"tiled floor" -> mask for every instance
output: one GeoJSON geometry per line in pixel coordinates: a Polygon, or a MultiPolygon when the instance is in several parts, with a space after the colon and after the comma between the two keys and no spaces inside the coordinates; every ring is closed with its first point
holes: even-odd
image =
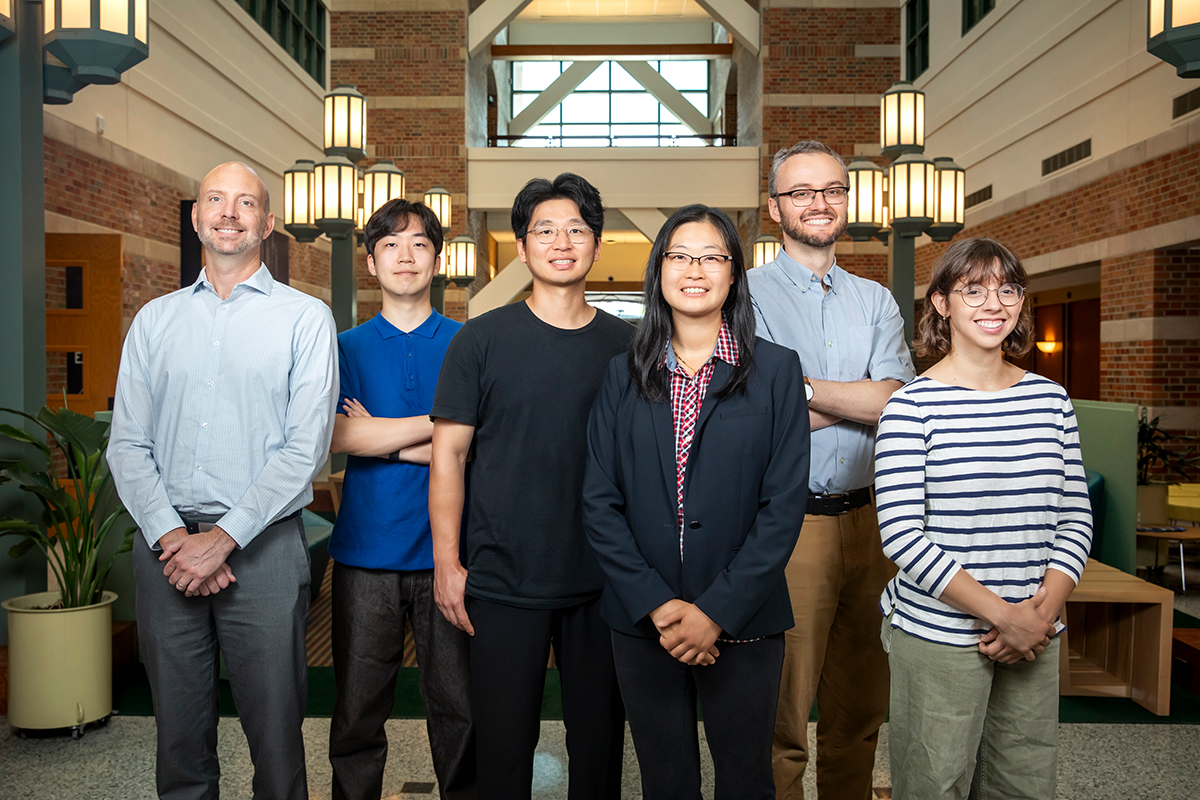
{"type": "MultiPolygon", "coordinates": [[[[0,717],[0,797],[4,800],[140,800],[153,798],[153,719],[140,717],[113,720],[107,728],[89,732],[77,742],[67,737],[32,740],[17,740],[0,717]]],[[[1200,778],[1200,727],[1171,725],[1076,725],[1060,726],[1059,798],[1078,800],[1171,800],[1195,797],[1195,788],[1200,778]]],[[[428,786],[435,780],[429,760],[423,721],[393,720],[387,724],[392,749],[384,784],[384,798],[433,798],[428,786]]],[[[566,800],[566,773],[562,723],[545,721],[537,757],[534,796],[537,800],[566,800]]],[[[223,718],[220,725],[221,795],[230,798],[249,798],[251,773],[248,750],[236,720],[223,718]]],[[[325,719],[308,719],[305,724],[311,797],[320,800],[330,797],[330,778],[326,752],[329,721],[325,719]]],[[[635,758],[628,737],[623,798],[641,798],[635,758]]],[[[886,725],[876,768],[876,785],[887,786],[886,725]]],[[[815,797],[811,774],[805,777],[808,797],[815,797]]],[[[711,797],[711,770],[707,774],[705,797],[711,797]]]]}

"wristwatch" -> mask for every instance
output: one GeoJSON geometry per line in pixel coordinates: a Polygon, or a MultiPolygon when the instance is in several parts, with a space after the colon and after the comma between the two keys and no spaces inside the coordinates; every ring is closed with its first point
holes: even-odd
{"type": "Polygon", "coordinates": [[[814,389],[812,384],[810,380],[807,376],[804,376],[803,379],[805,387],[806,400],[810,402],[813,398],[814,394],[814,389]]]}

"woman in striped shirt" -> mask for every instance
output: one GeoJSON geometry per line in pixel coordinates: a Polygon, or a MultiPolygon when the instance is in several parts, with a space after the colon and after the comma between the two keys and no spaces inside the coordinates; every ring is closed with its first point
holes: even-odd
{"type": "Polygon", "coordinates": [[[1060,612],[1084,569],[1091,541],[1091,515],[1073,407],[1062,386],[1007,362],[1004,355],[1023,356],[1033,342],[1032,316],[1023,303],[1028,278],[1021,263],[1002,243],[977,237],[952,244],[934,267],[915,344],[918,356],[939,355],[943,359],[891,397],[880,419],[876,448],[876,490],[883,550],[900,570],[882,594],[883,636],[892,672],[889,741],[893,785],[898,798],[1053,798],[1055,782],[1060,612]]]}

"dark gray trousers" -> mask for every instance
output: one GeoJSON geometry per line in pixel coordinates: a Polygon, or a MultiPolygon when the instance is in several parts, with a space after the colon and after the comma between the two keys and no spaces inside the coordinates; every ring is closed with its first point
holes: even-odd
{"type": "Polygon", "coordinates": [[[137,590],[136,606],[140,646],[151,688],[157,728],[156,778],[158,795],[165,800],[217,800],[219,771],[216,752],[218,713],[218,655],[224,655],[233,695],[255,768],[253,787],[254,800],[304,800],[308,795],[301,727],[307,703],[305,636],[309,603],[310,566],[302,522],[298,517],[267,528],[244,549],[232,551],[227,561],[238,582],[213,596],[186,597],[165,579],[159,551],[152,551],[140,534],[134,544],[134,567],[137,590]]]}
{"type": "Polygon", "coordinates": [[[331,724],[329,753],[333,774],[333,800],[380,800],[388,746],[384,725],[393,707],[397,674],[403,658],[405,618],[412,620],[421,694],[427,710],[427,728],[432,759],[442,799],[471,800],[475,797],[476,752],[470,705],[469,637],[446,620],[436,606],[433,594],[433,570],[399,571],[355,568],[335,562],[332,580],[332,645],[337,693],[331,724]]]}

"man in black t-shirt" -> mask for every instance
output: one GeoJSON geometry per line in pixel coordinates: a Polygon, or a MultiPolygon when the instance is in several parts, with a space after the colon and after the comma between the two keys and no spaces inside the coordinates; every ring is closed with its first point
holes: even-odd
{"type": "Polygon", "coordinates": [[[471,635],[472,707],[477,731],[478,795],[489,800],[529,799],[547,662],[551,644],[561,677],[568,752],[570,800],[616,800],[620,795],[624,715],[612,661],[610,629],[598,613],[603,576],[584,535],[581,501],[588,415],[611,357],[626,351],[633,327],[585,303],[585,278],[599,253],[604,211],[599,192],[578,175],[563,173],[553,181],[531,180],[515,198],[511,217],[519,255],[533,273],[532,297],[469,321],[449,344],[430,415],[435,419],[429,496],[435,567],[435,600],[448,620],[471,635]],[[463,502],[468,503],[465,568],[459,558],[463,502]],[[465,470],[473,446],[470,493],[465,492],[465,470]]]}

